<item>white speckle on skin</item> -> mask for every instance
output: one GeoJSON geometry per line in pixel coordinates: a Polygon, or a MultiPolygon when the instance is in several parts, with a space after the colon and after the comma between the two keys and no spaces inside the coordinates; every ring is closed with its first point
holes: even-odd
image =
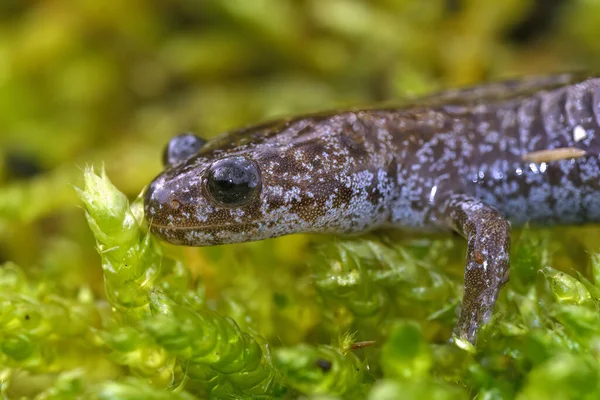
{"type": "Polygon", "coordinates": [[[577,125],[573,130],[573,138],[575,142],[579,142],[587,138],[588,134],[587,132],[581,125],[577,125]]]}
{"type": "Polygon", "coordinates": [[[534,163],[530,163],[529,166],[532,172],[534,173],[538,173],[539,171],[537,165],[534,163]]]}
{"type": "Polygon", "coordinates": [[[286,204],[291,203],[295,201],[300,202],[301,200],[301,195],[300,197],[301,192],[300,188],[296,186],[294,186],[284,193],[284,201],[286,204]]]}
{"type": "Polygon", "coordinates": [[[437,190],[437,185],[436,185],[432,187],[429,197],[429,203],[433,203],[434,201],[437,190]]]}

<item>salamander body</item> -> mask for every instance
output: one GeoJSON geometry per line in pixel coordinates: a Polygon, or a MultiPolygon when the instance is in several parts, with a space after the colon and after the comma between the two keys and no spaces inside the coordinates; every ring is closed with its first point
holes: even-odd
{"type": "Polygon", "coordinates": [[[341,111],[288,118],[231,132],[208,142],[186,134],[173,139],[166,153],[167,168],[150,184],[145,196],[145,214],[152,232],[172,244],[203,246],[265,239],[294,233],[313,232],[351,235],[385,227],[423,231],[456,231],[468,240],[463,304],[455,334],[474,343],[478,327],[490,318],[500,287],[507,281],[509,268],[510,226],[527,222],[571,224],[600,221],[600,79],[563,75],[504,82],[445,92],[406,107],[341,111]]]}

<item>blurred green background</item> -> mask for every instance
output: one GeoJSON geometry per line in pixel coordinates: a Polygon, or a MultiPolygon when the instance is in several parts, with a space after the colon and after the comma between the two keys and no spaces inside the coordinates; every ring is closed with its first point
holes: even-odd
{"type": "Polygon", "coordinates": [[[0,260],[12,260],[26,266],[39,265],[50,247],[63,254],[66,249],[88,252],[92,243],[70,185],[77,185],[81,166],[103,163],[115,184],[133,198],[161,169],[160,156],[163,146],[173,134],[190,130],[208,138],[226,130],[275,116],[401,99],[440,88],[501,77],[579,69],[596,69],[600,63],[600,0],[371,0],[167,0],[163,1],[29,0],[4,0],[0,1],[0,256],[0,260]]]}
{"type": "MultiPolygon", "coordinates": [[[[398,101],[447,87],[512,76],[600,68],[600,0],[167,0],[154,2],[138,0],[0,0],[0,262],[14,261],[33,274],[42,270],[44,279],[54,279],[69,291],[88,286],[97,298],[105,296],[99,259],[73,187],[81,185],[82,168],[87,165],[104,166],[115,185],[133,199],[162,168],[160,162],[163,147],[172,135],[190,130],[208,139],[226,130],[278,116],[326,109],[398,101]]],[[[353,327],[348,310],[330,308],[323,317],[323,304],[313,300],[315,273],[307,272],[308,246],[322,239],[296,235],[271,241],[205,249],[168,249],[191,268],[210,304],[235,319],[245,329],[254,329],[276,344],[292,344],[305,340],[323,343],[333,326],[353,327]],[[325,319],[331,324],[314,330],[325,319]],[[264,304],[276,304],[275,311],[264,304]]],[[[444,241],[424,246],[416,253],[439,260],[440,254],[453,253],[454,277],[460,283],[462,249],[444,241]]],[[[582,244],[563,251],[586,266],[588,262],[582,244]]],[[[449,329],[432,325],[427,336],[448,337],[449,329]]],[[[367,322],[375,331],[381,316],[367,322]]],[[[383,254],[376,246],[368,251],[383,254]]]]}

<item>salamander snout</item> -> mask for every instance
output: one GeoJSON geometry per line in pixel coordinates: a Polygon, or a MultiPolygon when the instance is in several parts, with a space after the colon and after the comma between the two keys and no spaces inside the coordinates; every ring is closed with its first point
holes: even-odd
{"type": "Polygon", "coordinates": [[[145,193],[144,198],[145,217],[153,228],[155,226],[172,227],[187,226],[190,214],[193,210],[193,205],[197,201],[201,184],[201,180],[181,177],[172,177],[168,174],[162,174],[155,179],[148,187],[145,193]]]}

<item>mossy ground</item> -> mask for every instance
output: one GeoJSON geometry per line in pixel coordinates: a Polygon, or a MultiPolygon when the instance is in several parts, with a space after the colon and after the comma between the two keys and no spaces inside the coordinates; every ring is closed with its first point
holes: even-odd
{"type": "Polygon", "coordinates": [[[476,353],[448,344],[461,296],[464,243],[454,238],[404,237],[396,232],[379,232],[359,239],[299,235],[261,242],[197,249],[161,245],[143,230],[137,195],[160,169],[161,149],[171,135],[190,129],[208,138],[224,130],[276,116],[347,106],[399,101],[440,88],[500,77],[580,69],[596,71],[600,65],[600,1],[305,0],[124,2],[115,1],[0,1],[0,263],[0,393],[5,398],[99,398],[103,399],[284,397],[289,398],[473,398],[498,399],[597,398],[600,394],[600,263],[597,227],[532,229],[514,233],[511,280],[503,292],[493,320],[481,333],[476,353]],[[108,176],[98,176],[85,166],[94,164],[99,175],[103,164],[108,176]]]}

